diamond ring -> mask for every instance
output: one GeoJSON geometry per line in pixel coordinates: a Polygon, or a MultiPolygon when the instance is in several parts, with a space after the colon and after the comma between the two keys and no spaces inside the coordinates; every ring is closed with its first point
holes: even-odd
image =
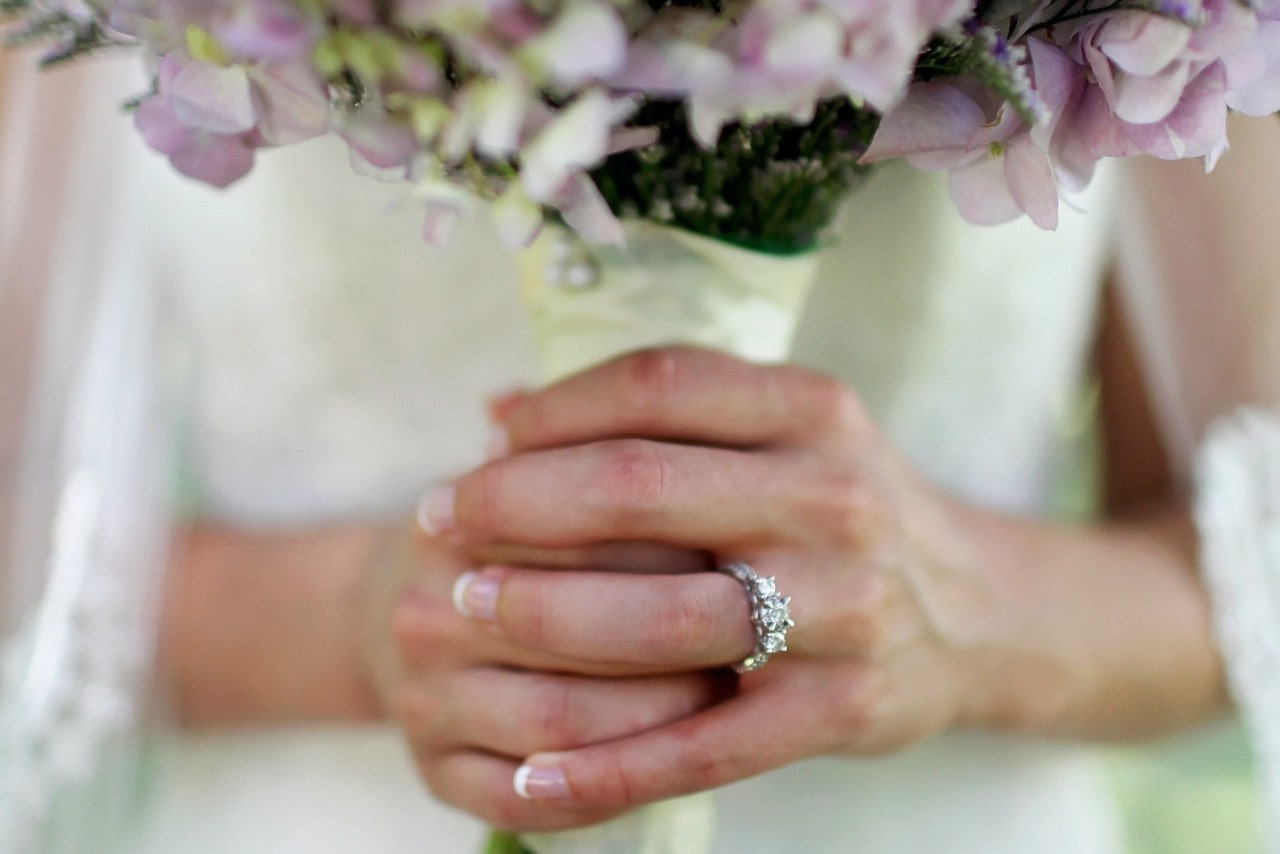
{"type": "Polygon", "coordinates": [[[762,668],[772,655],[787,651],[786,638],[787,631],[794,625],[789,612],[790,597],[783,597],[778,593],[775,577],[760,577],[749,564],[741,562],[734,562],[718,568],[718,571],[726,573],[740,582],[746,591],[751,612],[750,617],[756,636],[756,647],[746,658],[732,667],[737,673],[745,673],[762,668]]]}

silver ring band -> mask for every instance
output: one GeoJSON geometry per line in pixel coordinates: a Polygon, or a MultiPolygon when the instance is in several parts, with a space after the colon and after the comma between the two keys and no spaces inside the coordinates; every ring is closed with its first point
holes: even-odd
{"type": "Polygon", "coordinates": [[[760,577],[749,564],[741,562],[734,562],[718,568],[718,571],[726,573],[740,582],[746,591],[750,610],[750,617],[756,636],[756,644],[752,653],[732,667],[737,673],[744,673],[760,669],[772,655],[787,651],[786,636],[788,630],[794,625],[789,612],[790,597],[784,597],[778,592],[775,577],[760,577]]]}

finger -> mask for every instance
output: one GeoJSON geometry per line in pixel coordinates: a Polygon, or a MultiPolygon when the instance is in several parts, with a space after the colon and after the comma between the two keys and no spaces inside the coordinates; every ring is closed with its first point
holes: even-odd
{"type": "Polygon", "coordinates": [[[693,716],[638,736],[572,751],[533,755],[521,766],[515,779],[518,789],[532,800],[568,807],[588,809],[632,808],[647,803],[722,786],[822,752],[828,732],[828,703],[812,701],[804,683],[822,679],[825,674],[816,669],[802,679],[776,679],[693,716]]]}
{"type": "Polygon", "coordinates": [[[503,755],[523,756],[542,751],[567,750],[640,733],[690,715],[712,704],[727,691],[728,681],[724,674],[696,673],[664,677],[605,679],[484,668],[461,672],[441,686],[406,689],[400,708],[401,720],[410,735],[432,740],[437,732],[447,731],[455,746],[467,746],[503,755]]]}
{"type": "Polygon", "coordinates": [[[598,677],[646,676],[679,670],[670,664],[659,666],[642,662],[629,663],[604,660],[592,654],[598,643],[594,638],[575,653],[559,654],[542,650],[508,638],[488,623],[462,616],[450,600],[409,592],[399,601],[392,613],[392,629],[396,646],[398,667],[410,674],[430,674],[478,666],[491,666],[598,677]]]}
{"type": "Polygon", "coordinates": [[[702,552],[650,542],[625,542],[603,543],[571,548],[553,549],[501,544],[481,546],[467,551],[468,556],[478,565],[492,564],[515,565],[548,569],[574,569],[642,574],[687,574],[711,568],[711,558],[702,552]]]}
{"type": "Polygon", "coordinates": [[[511,398],[501,411],[507,446],[517,451],[575,444],[607,438],[638,436],[730,446],[757,446],[785,440],[806,427],[805,416],[816,408],[833,383],[794,366],[757,366],[716,351],[689,347],[677,347],[634,352],[539,391],[511,398]]]}
{"type": "Polygon", "coordinates": [[[417,757],[420,773],[427,786],[436,797],[473,815],[499,830],[518,832],[540,832],[561,830],[598,823],[619,814],[617,810],[580,809],[532,802],[519,796],[512,786],[518,763],[509,759],[474,751],[459,751],[451,753],[417,757]]]}
{"type": "Polygon", "coordinates": [[[725,550],[792,539],[812,524],[832,515],[831,507],[840,507],[837,480],[801,476],[785,466],[791,459],[773,455],[630,439],[522,454],[488,464],[424,500],[436,531],[456,541],[470,543],[519,543],[545,548],[561,548],[618,540],[649,540],[692,549],[725,550]]]}
{"type": "Polygon", "coordinates": [[[651,673],[680,671],[722,666],[742,659],[755,647],[756,639],[741,584],[725,574],[709,572],[678,576],[642,576],[564,571],[557,572],[495,567],[461,577],[454,600],[460,611],[474,619],[491,622],[510,643],[547,654],[609,664],[643,666],[651,673]]]}

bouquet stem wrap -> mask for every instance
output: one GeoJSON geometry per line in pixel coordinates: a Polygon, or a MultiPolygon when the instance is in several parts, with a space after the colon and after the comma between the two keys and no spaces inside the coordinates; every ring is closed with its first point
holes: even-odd
{"type": "MultiPolygon", "coordinates": [[[[624,247],[587,247],[565,229],[549,228],[518,257],[519,287],[531,325],[542,381],[550,383],[624,353],[652,346],[690,344],[715,348],[752,361],[767,363],[785,361],[817,271],[817,252],[781,256],[762,253],[648,221],[624,221],[626,242],[624,247]]],[[[537,854],[704,854],[709,850],[714,826],[714,802],[709,792],[652,805],[606,824],[564,833],[523,836],[523,844],[537,854]]]]}
{"type": "Polygon", "coordinates": [[[624,221],[625,247],[587,246],[563,228],[549,228],[517,258],[519,288],[532,329],[542,382],[550,383],[619,355],[648,347],[676,344],[691,344],[718,349],[748,360],[764,363],[780,362],[788,358],[794,333],[816,274],[817,252],[788,255],[767,254],[647,221],[624,221]]]}

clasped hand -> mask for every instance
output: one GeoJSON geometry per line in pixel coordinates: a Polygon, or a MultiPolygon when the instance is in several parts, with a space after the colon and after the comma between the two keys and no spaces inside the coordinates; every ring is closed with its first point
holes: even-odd
{"type": "Polygon", "coordinates": [[[499,407],[507,453],[424,498],[429,574],[400,602],[394,617],[404,673],[394,704],[428,784],[438,796],[504,829],[547,830],[590,824],[640,804],[722,785],[819,754],[888,752],[986,715],[989,649],[998,643],[1000,598],[966,534],[966,509],[923,481],[885,441],[852,392],[826,376],[792,366],[760,367],[701,349],[673,348],[629,355],[540,391],[512,396],[499,407]],[[726,574],[706,570],[729,561],[745,561],[793,599],[789,651],[739,678],[726,667],[751,653],[755,640],[743,586],[726,574]]]}

